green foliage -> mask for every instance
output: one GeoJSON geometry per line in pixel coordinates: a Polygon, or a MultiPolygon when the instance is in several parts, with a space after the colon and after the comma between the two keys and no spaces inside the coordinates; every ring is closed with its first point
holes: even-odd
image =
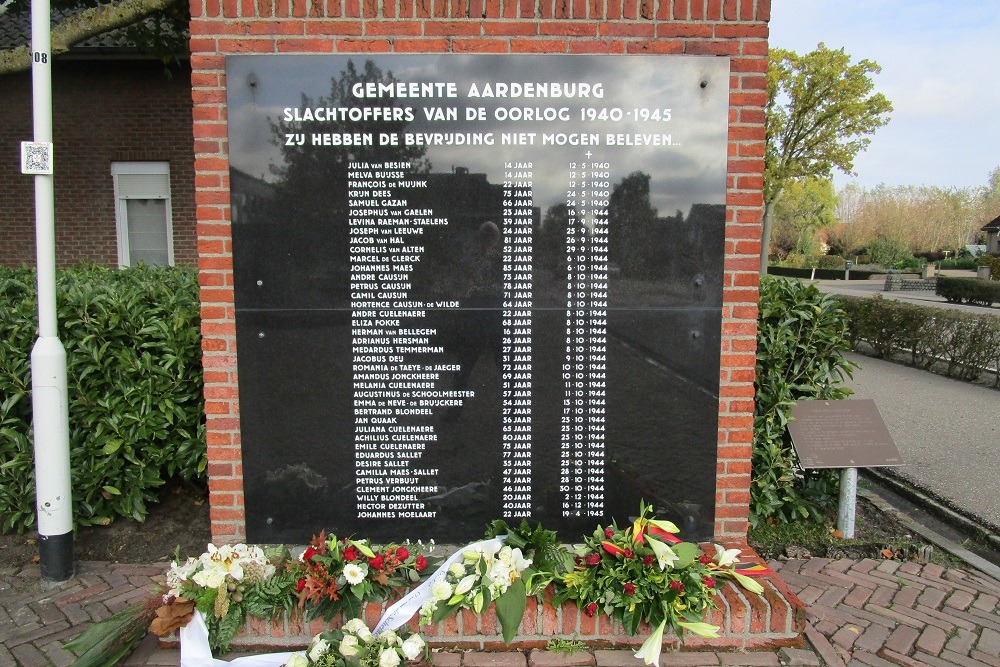
{"type": "Polygon", "coordinates": [[[992,281],[986,281],[974,278],[939,276],[937,280],[936,293],[951,303],[967,303],[989,307],[994,303],[1000,301],[1000,285],[992,281]]]}
{"type": "Polygon", "coordinates": [[[995,281],[1000,281],[1000,257],[988,256],[980,257],[976,262],[977,266],[989,266],[991,269],[990,280],[995,281]]]}
{"type": "MultiPolygon", "coordinates": [[[[69,431],[74,519],[78,525],[105,524],[120,516],[144,520],[148,503],[156,501],[156,489],[172,476],[188,481],[203,478],[207,463],[204,432],[198,290],[195,272],[189,269],[141,267],[119,271],[95,266],[83,266],[58,273],[57,282],[59,334],[67,352],[69,431]]],[[[35,524],[30,365],[30,353],[36,338],[37,306],[34,270],[0,268],[0,441],[0,510],[3,532],[23,531],[35,524]]]]}
{"type": "Polygon", "coordinates": [[[878,358],[892,359],[898,355],[907,355],[909,363],[928,369],[939,366],[949,376],[972,381],[980,377],[982,370],[993,370],[997,372],[995,383],[1000,388],[1000,316],[921,306],[882,298],[877,295],[871,298],[837,297],[849,320],[848,334],[854,348],[878,358]]]}
{"type": "Polygon", "coordinates": [[[909,246],[905,241],[887,236],[883,234],[879,234],[874,241],[870,243],[866,250],[868,256],[869,262],[886,266],[893,266],[911,258],[911,254],[909,246]]]}
{"type": "Polygon", "coordinates": [[[806,177],[791,180],[775,203],[774,213],[775,219],[772,240],[772,253],[781,249],[791,252],[809,255],[820,254],[820,230],[836,224],[835,211],[837,200],[832,182],[826,178],[806,177]]]}
{"type": "Polygon", "coordinates": [[[765,276],[761,281],[756,378],[756,408],[754,420],[753,475],[751,486],[751,523],[755,525],[760,521],[771,517],[785,522],[798,518],[822,518],[825,508],[836,498],[837,477],[829,471],[805,474],[799,471],[787,432],[787,425],[791,409],[797,401],[805,399],[838,399],[847,397],[851,392],[839,384],[854,368],[842,355],[849,347],[846,316],[835,301],[812,286],[800,282],[765,276]]]}
{"type": "Polygon", "coordinates": [[[791,51],[780,49],[770,49],[767,83],[766,138],[764,185],[765,214],[761,256],[762,272],[766,272],[771,227],[776,203],[784,190],[794,181],[805,178],[831,179],[834,168],[850,175],[856,155],[866,148],[873,132],[888,122],[892,106],[884,95],[875,92],[871,75],[882,71],[876,62],[863,59],[854,64],[843,49],[829,49],[821,42],[816,50],[801,56],[791,51]]]}

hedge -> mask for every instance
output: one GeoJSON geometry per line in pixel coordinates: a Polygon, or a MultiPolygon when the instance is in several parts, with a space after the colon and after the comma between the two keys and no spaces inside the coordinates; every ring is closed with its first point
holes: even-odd
{"type": "Polygon", "coordinates": [[[914,365],[926,369],[939,368],[949,376],[967,380],[977,380],[986,372],[995,372],[994,386],[1000,387],[1000,315],[973,313],[918,305],[882,298],[880,294],[867,298],[837,295],[837,299],[848,316],[848,334],[853,348],[878,358],[891,359],[901,355],[914,365]]]}
{"type": "Polygon", "coordinates": [[[990,281],[1000,281],[1000,256],[985,256],[980,258],[976,261],[978,266],[988,266],[991,268],[990,281]]]}
{"type": "MultiPolygon", "coordinates": [[[[59,272],[57,279],[59,334],[67,353],[69,431],[74,521],[77,525],[108,524],[116,517],[146,518],[148,503],[156,500],[156,490],[173,476],[187,481],[203,478],[206,465],[197,277],[193,269],[140,267],[121,271],[89,265],[59,272]]],[[[30,355],[38,332],[35,270],[0,268],[0,476],[0,528],[4,532],[27,530],[35,524],[30,355]]]]}
{"type": "Polygon", "coordinates": [[[845,314],[832,297],[819,291],[814,285],[763,275],[760,288],[755,389],[756,397],[752,467],[750,519],[752,526],[764,520],[790,521],[801,518],[821,519],[836,500],[839,477],[832,471],[811,471],[804,473],[799,470],[787,429],[791,409],[798,400],[807,399],[833,400],[847,397],[852,392],[841,384],[854,367],[843,355],[850,348],[845,314]]]}
{"type": "MultiPolygon", "coordinates": [[[[813,269],[807,268],[794,268],[773,266],[769,266],[767,270],[769,275],[809,279],[813,276],[813,269]]],[[[840,280],[844,279],[845,271],[842,269],[838,270],[832,269],[821,269],[817,268],[815,271],[815,278],[827,280],[840,280]]],[[[871,276],[884,274],[886,272],[880,272],[864,270],[856,270],[852,269],[849,273],[849,280],[868,280],[871,276]]]]}
{"type": "Polygon", "coordinates": [[[936,290],[937,295],[945,297],[949,303],[968,303],[988,307],[996,302],[1000,302],[1000,283],[973,278],[938,276],[936,290]]]}

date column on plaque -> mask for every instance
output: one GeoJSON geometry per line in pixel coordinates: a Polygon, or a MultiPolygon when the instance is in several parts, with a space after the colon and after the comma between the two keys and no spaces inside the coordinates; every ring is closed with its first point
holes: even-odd
{"type": "Polygon", "coordinates": [[[351,324],[357,519],[432,519],[437,512],[428,509],[424,499],[437,493],[438,469],[425,467],[421,459],[437,440],[433,418],[436,410],[472,396],[473,392],[442,389],[442,371],[448,367],[443,346],[436,343],[437,330],[423,322],[434,305],[412,298],[412,275],[424,252],[421,237],[426,227],[448,225],[448,219],[434,216],[433,210],[412,208],[405,197],[408,189],[426,187],[426,180],[413,172],[408,162],[352,162],[348,166],[351,324]]]}
{"type": "Polygon", "coordinates": [[[502,518],[526,518],[531,516],[532,502],[532,298],[533,171],[531,162],[505,162],[503,198],[503,302],[502,325],[502,451],[503,469],[502,518]]]}
{"type": "Polygon", "coordinates": [[[562,375],[565,389],[560,427],[560,487],[563,516],[600,516],[604,513],[607,322],[608,275],[608,206],[610,194],[610,165],[606,162],[595,162],[589,150],[579,162],[570,162],[568,171],[566,251],[567,270],[566,346],[562,375]]]}

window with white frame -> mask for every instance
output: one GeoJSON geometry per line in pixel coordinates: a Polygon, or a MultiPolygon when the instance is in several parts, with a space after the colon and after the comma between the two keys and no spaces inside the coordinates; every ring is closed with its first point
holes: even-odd
{"type": "Polygon", "coordinates": [[[116,213],[119,263],[120,267],[134,266],[141,262],[150,265],[173,265],[173,241],[171,216],[169,164],[165,162],[113,162],[112,167],[116,213]]]}

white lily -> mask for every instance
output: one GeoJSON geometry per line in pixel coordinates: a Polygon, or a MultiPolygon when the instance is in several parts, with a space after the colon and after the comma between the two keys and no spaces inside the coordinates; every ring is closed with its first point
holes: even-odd
{"type": "Polygon", "coordinates": [[[702,622],[678,622],[678,625],[687,630],[703,638],[718,638],[719,625],[717,626],[702,622]]]}
{"type": "Polygon", "coordinates": [[[760,583],[753,579],[747,576],[734,571],[730,572],[733,577],[742,587],[751,592],[757,594],[762,594],[764,589],[760,583]]]}
{"type": "Polygon", "coordinates": [[[454,595],[463,595],[467,593],[472,589],[479,577],[475,574],[465,576],[461,581],[459,581],[454,590],[454,595]]]}
{"type": "Polygon", "coordinates": [[[719,567],[726,567],[738,563],[739,561],[738,557],[741,552],[741,549],[725,549],[722,545],[715,544],[716,555],[713,559],[719,567]]]}
{"type": "Polygon", "coordinates": [[[657,540],[647,536],[646,539],[647,544],[652,548],[662,571],[671,567],[679,558],[675,552],[667,545],[657,540]]]}
{"type": "Polygon", "coordinates": [[[634,655],[638,658],[643,660],[646,665],[657,665],[661,652],[666,619],[664,619],[634,655]]]}

